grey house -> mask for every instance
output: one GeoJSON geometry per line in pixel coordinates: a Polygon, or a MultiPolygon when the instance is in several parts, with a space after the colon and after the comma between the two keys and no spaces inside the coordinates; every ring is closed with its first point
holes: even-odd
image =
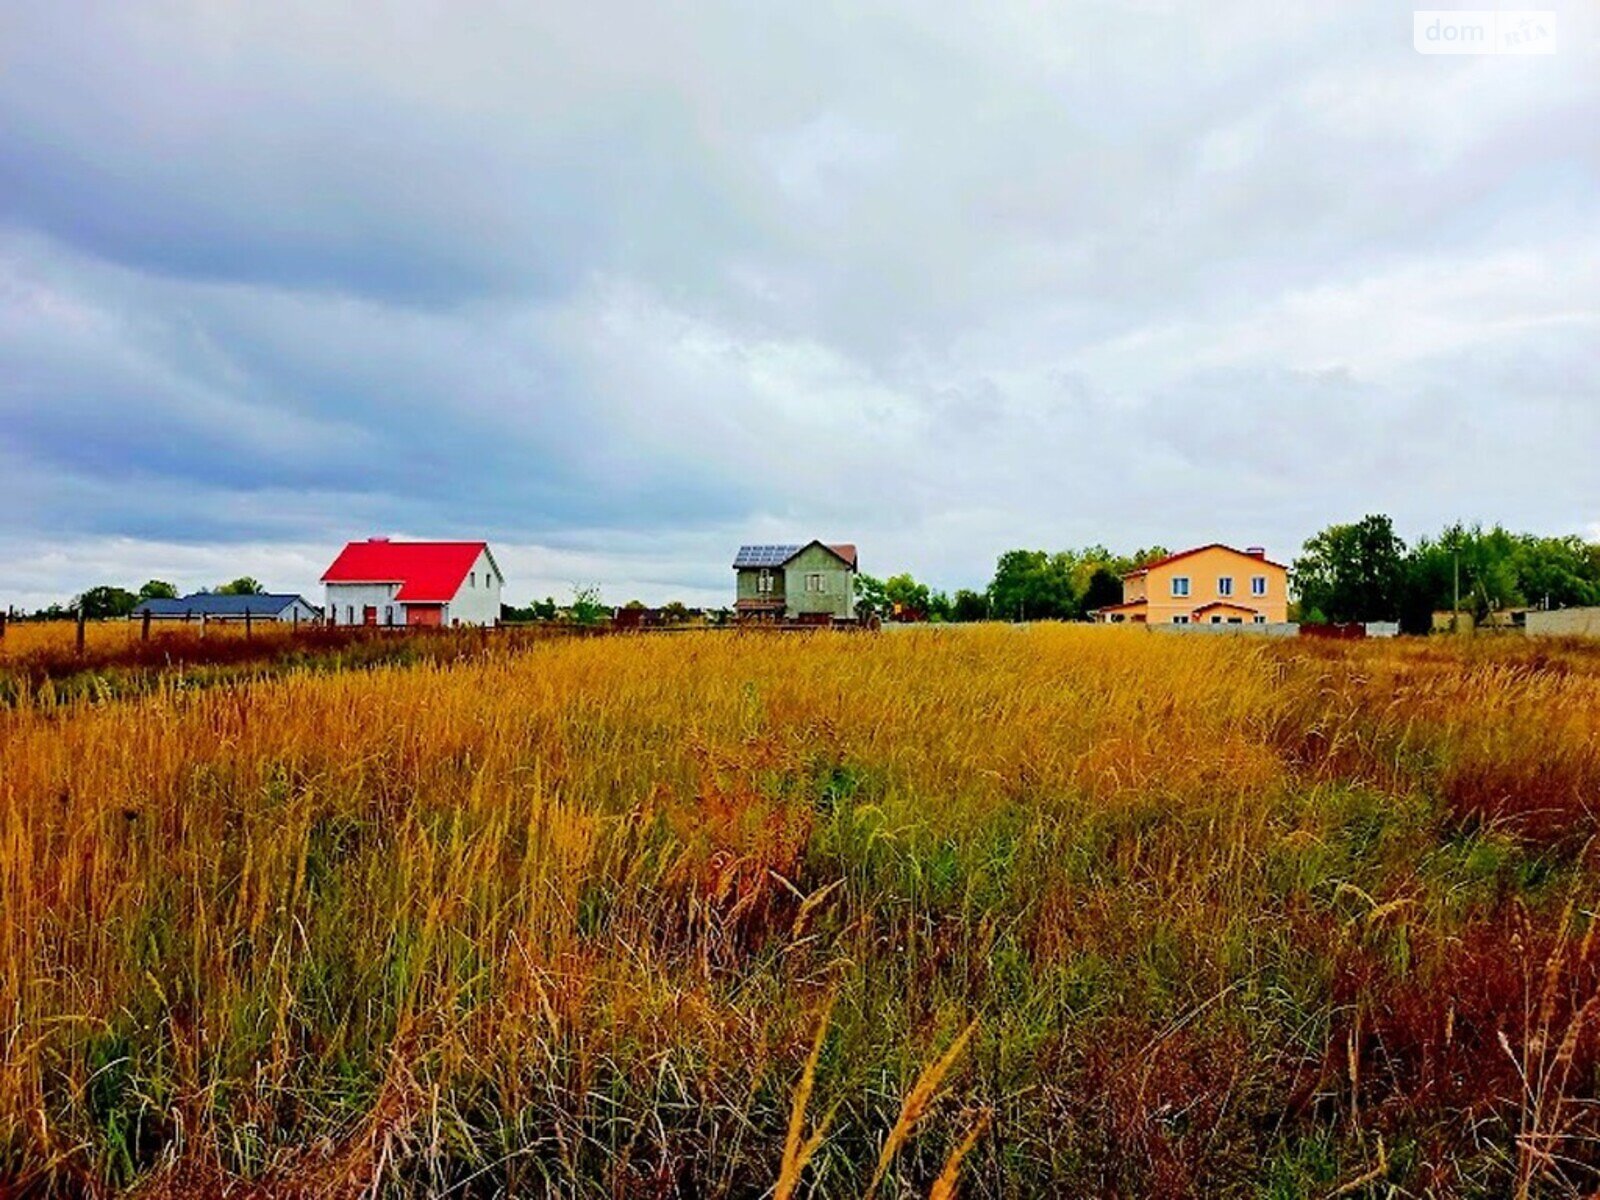
{"type": "Polygon", "coordinates": [[[822,621],[854,619],[854,577],[858,569],[857,548],[851,544],[827,544],[816,540],[805,544],[751,545],[741,546],[733,564],[737,581],[735,612],[741,620],[780,619],[822,621]]]}
{"type": "Polygon", "coordinates": [[[262,594],[238,595],[201,592],[177,599],[153,599],[142,602],[133,609],[132,616],[141,619],[147,611],[152,620],[172,620],[199,619],[244,621],[247,616],[253,621],[311,622],[321,618],[321,611],[297,594],[262,594]]]}

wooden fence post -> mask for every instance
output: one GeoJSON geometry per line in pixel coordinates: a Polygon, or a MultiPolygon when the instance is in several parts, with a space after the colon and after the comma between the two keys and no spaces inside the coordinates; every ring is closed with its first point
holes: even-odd
{"type": "Polygon", "coordinates": [[[252,636],[252,614],[249,608],[246,608],[245,615],[245,634],[247,642],[252,636]]]}
{"type": "Polygon", "coordinates": [[[209,613],[202,612],[200,619],[200,637],[203,639],[206,635],[209,613]]]}
{"type": "Polygon", "coordinates": [[[76,615],[76,631],[75,640],[76,652],[80,657],[85,653],[85,624],[86,620],[85,611],[81,602],[76,615]]]}
{"type": "Polygon", "coordinates": [[[151,625],[151,612],[147,607],[142,616],[141,641],[149,642],[151,625]]]}
{"type": "Polygon", "coordinates": [[[5,636],[7,623],[7,613],[0,613],[0,641],[3,641],[5,636]]]}

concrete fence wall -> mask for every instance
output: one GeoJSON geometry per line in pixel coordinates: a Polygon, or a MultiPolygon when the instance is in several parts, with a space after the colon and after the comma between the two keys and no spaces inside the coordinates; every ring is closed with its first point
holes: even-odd
{"type": "Polygon", "coordinates": [[[1526,633],[1531,636],[1581,636],[1600,637],[1600,607],[1588,607],[1543,611],[1529,611],[1526,615],[1526,633]]]}
{"type": "Polygon", "coordinates": [[[1273,637],[1293,637],[1298,635],[1299,627],[1298,623],[1243,623],[1234,625],[1226,624],[1194,623],[1183,625],[1168,623],[1152,623],[1146,626],[1150,631],[1180,635],[1244,636],[1273,637]]]}

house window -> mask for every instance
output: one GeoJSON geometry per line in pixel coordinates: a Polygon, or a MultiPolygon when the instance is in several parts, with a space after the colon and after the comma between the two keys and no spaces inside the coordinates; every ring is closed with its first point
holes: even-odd
{"type": "Polygon", "coordinates": [[[1218,595],[1229,598],[1233,593],[1233,577],[1219,577],[1217,584],[1218,595]]]}
{"type": "Polygon", "coordinates": [[[1253,619],[1255,624],[1267,624],[1267,619],[1264,614],[1256,614],[1253,619]]]}
{"type": "Polygon", "coordinates": [[[385,606],[385,616],[384,621],[385,625],[393,625],[394,621],[394,609],[392,604],[385,606]]]}
{"type": "Polygon", "coordinates": [[[826,585],[826,576],[820,573],[813,573],[806,576],[806,591],[818,594],[825,594],[827,590],[826,585]]]}
{"type": "Polygon", "coordinates": [[[1171,582],[1171,594],[1175,597],[1187,597],[1190,593],[1190,578],[1185,576],[1174,576],[1171,582]]]}
{"type": "Polygon", "coordinates": [[[1253,576],[1251,580],[1251,588],[1253,596],[1261,597],[1267,595],[1267,577],[1263,576],[1253,576]]]}
{"type": "Polygon", "coordinates": [[[773,576],[769,570],[764,569],[759,572],[757,583],[757,590],[761,593],[770,593],[773,589],[773,576]]]}
{"type": "Polygon", "coordinates": [[[353,605],[347,605],[347,617],[346,624],[355,624],[355,611],[353,605]]]}
{"type": "Polygon", "coordinates": [[[476,579],[475,572],[469,574],[469,587],[475,588],[476,584],[476,579]]]}
{"type": "Polygon", "coordinates": [[[1213,615],[1210,619],[1211,623],[1215,625],[1223,623],[1223,618],[1219,615],[1213,615]]]}
{"type": "Polygon", "coordinates": [[[1172,619],[1172,623],[1176,625],[1188,625],[1190,622],[1190,617],[1186,615],[1175,615],[1172,619]]]}

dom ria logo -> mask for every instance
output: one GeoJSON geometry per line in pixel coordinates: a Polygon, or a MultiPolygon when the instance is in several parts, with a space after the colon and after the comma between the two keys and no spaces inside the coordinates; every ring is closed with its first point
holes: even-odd
{"type": "Polygon", "coordinates": [[[1543,10],[1496,11],[1492,10],[1414,10],[1414,48],[1422,54],[1526,55],[1555,53],[1555,12],[1543,10]]]}

